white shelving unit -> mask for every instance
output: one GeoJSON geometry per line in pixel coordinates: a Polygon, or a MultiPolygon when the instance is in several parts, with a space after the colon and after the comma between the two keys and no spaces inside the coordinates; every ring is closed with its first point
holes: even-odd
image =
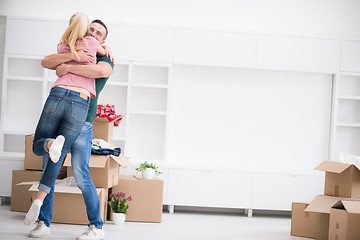
{"type": "MultiPolygon", "coordinates": [[[[171,64],[157,64],[126,62],[116,63],[114,70],[114,74],[109,78],[108,82],[100,96],[99,103],[105,103],[114,104],[116,108],[116,113],[124,115],[122,122],[114,131],[114,144],[123,149],[123,153],[137,163],[145,160],[159,162],[165,162],[165,144],[167,113],[168,84],[171,76],[171,64]]],[[[40,64],[43,56],[7,55],[4,58],[5,66],[3,86],[1,121],[1,138],[0,155],[10,157],[24,157],[24,135],[34,133],[43,105],[56,78],[54,71],[43,69],[40,64]],[[25,104],[27,98],[29,102],[25,104]]]]}
{"type": "Polygon", "coordinates": [[[40,65],[41,60],[41,56],[13,55],[5,55],[4,58],[3,84],[2,89],[1,127],[0,132],[1,136],[0,141],[0,151],[1,155],[9,157],[24,157],[24,136],[34,132],[45,99],[44,94],[47,81],[46,77],[47,73],[40,65]],[[25,104],[27,100],[32,104],[25,104]]]}
{"type": "Polygon", "coordinates": [[[143,161],[160,162],[165,162],[165,143],[167,116],[168,86],[171,76],[171,72],[172,66],[168,64],[153,64],[141,62],[122,62],[115,64],[113,74],[110,78],[99,98],[99,103],[108,103],[116,105],[116,113],[124,115],[123,119],[119,126],[114,128],[114,144],[122,148],[124,154],[130,158],[133,163],[139,163],[143,161]]]}
{"type": "Polygon", "coordinates": [[[332,131],[331,154],[330,152],[331,159],[339,159],[341,153],[347,153],[355,155],[360,155],[360,150],[358,144],[360,140],[360,73],[342,72],[334,75],[333,105],[333,116],[332,131]]]}

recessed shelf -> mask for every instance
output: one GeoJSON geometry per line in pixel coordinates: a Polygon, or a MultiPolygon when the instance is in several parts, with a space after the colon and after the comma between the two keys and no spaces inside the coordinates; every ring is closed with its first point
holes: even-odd
{"type": "Polygon", "coordinates": [[[18,57],[10,57],[6,60],[8,60],[8,75],[9,77],[13,76],[34,77],[44,77],[44,71],[41,65],[41,60],[39,59],[22,58],[18,57]]]}

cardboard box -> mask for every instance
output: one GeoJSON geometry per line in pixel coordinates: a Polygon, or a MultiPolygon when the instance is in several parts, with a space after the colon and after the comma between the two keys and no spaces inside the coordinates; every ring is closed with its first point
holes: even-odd
{"type": "MultiPolygon", "coordinates": [[[[16,185],[22,182],[37,182],[40,180],[42,171],[20,170],[13,170],[12,175],[12,183],[11,202],[11,206],[10,211],[26,212],[28,211],[31,205],[32,201],[32,195],[28,190],[30,186],[28,185],[16,185]]],[[[58,178],[59,179],[65,178],[66,177],[66,173],[64,172],[60,172],[58,178]]]]}
{"type": "Polygon", "coordinates": [[[126,175],[120,175],[119,184],[112,188],[112,193],[124,192],[128,195],[132,195],[132,200],[129,205],[128,213],[126,217],[126,221],[145,222],[161,222],[162,213],[163,207],[163,189],[164,181],[155,176],[153,180],[147,180],[141,179],[141,176],[135,176],[137,177],[126,175]]]}
{"type": "MultiPolygon", "coordinates": [[[[52,222],[57,223],[82,224],[90,224],[87,216],[86,207],[82,194],[81,190],[77,187],[69,186],[59,186],[55,185],[54,193],[54,197],[53,212],[52,222]]],[[[106,222],[107,203],[108,189],[98,188],[97,189],[100,202],[100,211],[101,217],[104,223],[106,222]]],[[[38,184],[33,184],[29,190],[34,198],[38,190],[37,188],[38,184]]]]}
{"type": "Polygon", "coordinates": [[[296,236],[310,238],[314,238],[316,237],[315,232],[316,234],[315,224],[317,220],[317,214],[312,212],[305,212],[306,207],[310,204],[306,203],[301,203],[293,202],[292,205],[291,226],[291,236],[296,236]]]}
{"type": "Polygon", "coordinates": [[[358,240],[360,237],[360,201],[338,201],[332,208],[330,213],[329,236],[329,240],[358,240]]]}
{"type": "MultiPolygon", "coordinates": [[[[24,169],[29,170],[37,170],[42,171],[42,167],[43,161],[42,156],[38,156],[33,153],[32,148],[34,137],[33,133],[32,135],[26,135],[25,138],[25,152],[24,169]]],[[[62,168],[61,167],[60,172],[66,172],[66,169],[63,165],[62,168]]]]}
{"type": "Polygon", "coordinates": [[[42,156],[38,156],[33,153],[32,148],[34,137],[34,135],[29,135],[25,136],[25,152],[24,169],[31,170],[42,170],[42,162],[43,164],[42,156]]]}
{"type": "Polygon", "coordinates": [[[336,197],[322,195],[318,195],[313,199],[307,207],[306,206],[305,212],[314,213],[315,213],[316,217],[315,224],[314,222],[315,232],[315,239],[318,240],[326,240],[328,239],[329,229],[330,211],[333,205],[340,200],[347,200],[349,199],[336,197]]]}
{"type": "Polygon", "coordinates": [[[110,143],[112,143],[113,139],[113,133],[115,120],[111,122],[109,122],[107,118],[95,118],[93,126],[93,139],[102,139],[110,143]]]}
{"type": "MultiPolygon", "coordinates": [[[[119,166],[123,166],[130,165],[130,163],[124,156],[120,154],[119,156],[107,155],[91,155],[89,163],[90,169],[90,175],[95,187],[100,188],[104,188],[108,189],[109,188],[117,185],[119,180],[119,166]]],[[[71,165],[71,154],[69,154],[65,160],[64,164],[67,168],[67,176],[73,176],[71,165]]]]}
{"type": "Polygon", "coordinates": [[[360,198],[360,166],[352,164],[343,163],[331,161],[324,161],[314,169],[318,170],[322,170],[326,172],[325,177],[325,187],[324,191],[325,195],[333,196],[337,197],[356,198],[360,198]]]}

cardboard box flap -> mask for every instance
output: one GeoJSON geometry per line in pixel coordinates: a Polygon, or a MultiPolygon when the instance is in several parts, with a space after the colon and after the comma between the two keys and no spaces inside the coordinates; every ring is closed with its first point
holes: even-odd
{"type": "MultiPolygon", "coordinates": [[[[91,157],[89,163],[89,167],[100,168],[105,168],[108,158],[108,156],[106,155],[91,155],[91,157]]],[[[69,152],[68,154],[63,164],[63,165],[67,167],[71,167],[71,155],[69,152]]]]}
{"type": "MultiPolygon", "coordinates": [[[[109,123],[110,122],[107,117],[95,117],[94,121],[95,119],[95,121],[104,122],[108,122],[109,123]]],[[[112,122],[122,118],[122,116],[119,117],[111,121],[112,122]]]]}
{"type": "MultiPolygon", "coordinates": [[[[109,155],[91,155],[91,157],[89,163],[89,167],[98,168],[105,168],[108,160],[110,158],[115,161],[121,166],[126,166],[131,164],[131,162],[126,158],[122,155],[120,154],[119,156],[109,155]]],[[[71,166],[71,154],[69,153],[66,158],[64,162],[64,166],[69,167],[71,166]]]]}
{"type": "MultiPolygon", "coordinates": [[[[54,192],[59,193],[65,193],[78,194],[82,194],[81,190],[77,187],[71,186],[67,186],[57,185],[55,184],[54,192]]],[[[38,183],[34,183],[30,188],[29,191],[38,191],[38,183]]],[[[97,188],[97,193],[99,194],[101,192],[102,188],[97,188]]]]}
{"type": "Polygon", "coordinates": [[[108,160],[108,156],[106,155],[91,155],[90,161],[89,163],[89,167],[98,168],[105,168],[106,165],[108,160]]]}
{"type": "Polygon", "coordinates": [[[342,204],[343,208],[344,209],[349,213],[354,213],[359,214],[360,212],[360,201],[348,201],[344,200],[339,202],[343,203],[342,204]]]}
{"type": "Polygon", "coordinates": [[[16,184],[17,186],[28,185],[29,185],[29,186],[37,183],[39,182],[23,182],[16,184]]]}
{"type": "Polygon", "coordinates": [[[110,155],[111,158],[115,161],[121,166],[127,166],[131,164],[131,162],[126,158],[122,155],[121,154],[118,156],[110,155]]]}
{"type": "Polygon", "coordinates": [[[335,203],[336,203],[340,200],[344,199],[344,198],[321,195],[318,195],[313,199],[305,210],[305,212],[327,213],[330,213],[331,208],[333,207],[335,203]]]}
{"type": "Polygon", "coordinates": [[[104,117],[95,117],[94,121],[105,122],[109,122],[108,118],[104,117]]]}
{"type": "MultiPolygon", "coordinates": [[[[317,170],[321,170],[334,173],[340,173],[344,171],[348,168],[354,164],[352,164],[344,163],[332,161],[324,161],[316,167],[313,169],[317,170]]],[[[354,165],[356,168],[360,170],[360,166],[356,165],[354,165]]]]}

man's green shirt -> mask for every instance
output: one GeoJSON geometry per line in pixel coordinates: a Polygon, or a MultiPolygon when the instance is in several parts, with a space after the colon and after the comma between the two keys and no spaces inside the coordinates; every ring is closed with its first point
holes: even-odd
{"type": "MultiPolygon", "coordinates": [[[[88,115],[87,116],[86,121],[91,123],[93,124],[96,113],[97,112],[98,98],[108,79],[108,77],[104,78],[97,78],[95,79],[96,89],[96,97],[91,99],[89,105],[88,115]]],[[[112,68],[112,70],[114,66],[110,59],[111,58],[109,58],[105,56],[97,56],[97,62],[99,62],[101,61],[109,63],[112,68]]]]}

